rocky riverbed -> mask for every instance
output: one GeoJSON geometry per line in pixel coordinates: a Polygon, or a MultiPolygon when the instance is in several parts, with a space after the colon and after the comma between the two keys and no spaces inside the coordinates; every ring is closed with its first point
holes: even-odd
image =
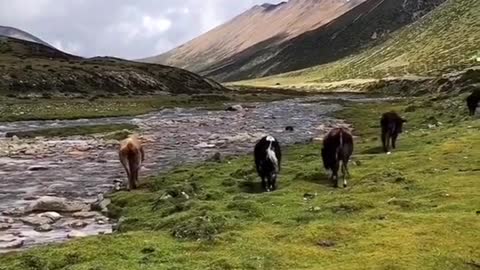
{"type": "MultiPolygon", "coordinates": [[[[109,201],[102,200],[102,194],[113,191],[125,176],[118,159],[117,142],[91,136],[85,137],[20,139],[0,137],[0,221],[0,252],[7,251],[84,236],[112,233],[112,223],[101,213],[102,207],[109,201]]],[[[131,118],[126,117],[68,121],[37,121],[6,123],[0,123],[0,135],[13,131],[95,124],[130,123],[138,125],[146,146],[146,161],[142,170],[142,177],[164,171],[181,164],[247,153],[251,152],[255,142],[266,133],[278,138],[283,145],[306,142],[320,137],[333,126],[344,123],[329,116],[333,112],[341,108],[339,104],[326,97],[310,97],[269,103],[256,103],[233,107],[231,111],[207,111],[200,109],[168,109],[142,116],[131,118]]]]}

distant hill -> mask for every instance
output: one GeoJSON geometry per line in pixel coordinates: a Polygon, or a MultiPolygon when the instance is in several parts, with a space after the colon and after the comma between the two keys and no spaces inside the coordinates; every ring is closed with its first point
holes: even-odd
{"type": "Polygon", "coordinates": [[[4,26],[0,26],[0,36],[15,38],[37,43],[42,44],[46,46],[52,47],[52,46],[39,38],[31,34],[16,28],[12,27],[4,26]]]}
{"type": "Polygon", "coordinates": [[[160,63],[185,68],[197,72],[208,73],[208,70],[226,60],[232,58],[232,63],[236,60],[235,56],[248,51],[258,51],[254,48],[261,48],[280,44],[326,24],[365,0],[291,0],[275,5],[269,4],[257,5],[230,21],[187,43],[165,54],[142,60],[148,62],[160,63]]]}
{"type": "Polygon", "coordinates": [[[163,63],[186,68],[223,81],[230,81],[267,76],[301,69],[334,61],[359,52],[364,49],[388,40],[389,34],[417,20],[440,5],[446,0],[359,0],[355,1],[337,0],[292,0],[287,3],[257,6],[218,28],[176,49],[158,57],[146,59],[146,61],[163,63]]]}
{"type": "Polygon", "coordinates": [[[88,59],[62,52],[54,48],[38,43],[7,37],[0,37],[0,88],[0,95],[26,96],[30,95],[67,96],[123,95],[140,95],[160,93],[169,94],[185,94],[208,93],[226,90],[223,86],[211,80],[182,69],[160,65],[133,62],[117,58],[105,57],[97,57],[88,59]]]}
{"type": "Polygon", "coordinates": [[[453,72],[480,65],[480,5],[480,1],[462,0],[449,0],[429,14],[410,26],[403,28],[395,33],[385,42],[339,61],[302,70],[256,80],[245,84],[266,85],[280,84],[284,86],[288,85],[317,83],[350,79],[373,78],[382,78],[392,76],[436,76],[448,72],[453,72]]]}

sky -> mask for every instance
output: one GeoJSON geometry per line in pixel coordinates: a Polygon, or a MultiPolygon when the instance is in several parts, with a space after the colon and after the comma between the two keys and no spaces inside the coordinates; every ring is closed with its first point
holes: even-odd
{"type": "Polygon", "coordinates": [[[156,55],[174,48],[219,25],[257,4],[282,2],[278,0],[0,0],[0,25],[15,27],[28,32],[40,38],[50,44],[64,51],[85,57],[98,56],[113,56],[131,59],[136,59],[156,55]]]}

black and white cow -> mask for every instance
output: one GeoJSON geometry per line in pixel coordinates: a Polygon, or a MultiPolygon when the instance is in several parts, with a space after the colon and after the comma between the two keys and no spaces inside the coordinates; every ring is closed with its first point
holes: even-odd
{"type": "Polygon", "coordinates": [[[350,157],[353,153],[354,147],[353,137],[347,129],[343,128],[334,128],[326,136],[323,141],[323,147],[321,152],[324,166],[326,170],[331,170],[332,173],[330,179],[334,184],[335,187],[338,187],[342,184],[338,176],[338,171],[341,166],[343,177],[343,186],[347,188],[347,181],[346,176],[349,175],[348,165],[350,157]]]}
{"type": "Polygon", "coordinates": [[[258,173],[262,180],[262,187],[267,193],[276,189],[276,183],[277,177],[280,171],[281,161],[281,150],[279,142],[275,138],[271,136],[266,136],[261,139],[256,145],[254,150],[254,154],[256,169],[258,173]]]}
{"type": "Polygon", "coordinates": [[[380,122],[381,126],[381,136],[383,149],[385,153],[390,153],[390,144],[393,149],[397,148],[396,147],[396,142],[398,138],[399,134],[403,133],[403,124],[408,121],[401,117],[395,112],[386,112],[382,117],[380,122]]]}

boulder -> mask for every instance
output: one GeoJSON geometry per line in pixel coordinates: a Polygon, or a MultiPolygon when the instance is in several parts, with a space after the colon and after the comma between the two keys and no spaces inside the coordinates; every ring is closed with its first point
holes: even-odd
{"type": "Polygon", "coordinates": [[[64,198],[49,196],[45,196],[40,198],[29,206],[29,211],[44,211],[67,212],[77,212],[87,210],[90,208],[86,203],[78,201],[74,201],[68,200],[64,198]]]}
{"type": "Polygon", "coordinates": [[[16,249],[21,248],[24,244],[24,240],[22,239],[16,239],[12,238],[14,239],[0,239],[0,250],[5,249],[16,249]]]}
{"type": "Polygon", "coordinates": [[[73,231],[67,234],[67,238],[72,239],[80,238],[88,236],[86,234],[79,231],[73,231]]]}
{"type": "Polygon", "coordinates": [[[48,232],[53,230],[53,227],[49,224],[44,224],[42,225],[41,225],[35,228],[35,231],[40,232],[48,232]]]}
{"type": "Polygon", "coordinates": [[[231,111],[235,112],[239,111],[243,111],[245,109],[240,105],[233,105],[228,107],[227,106],[226,111],[231,111]]]}
{"type": "Polygon", "coordinates": [[[55,212],[47,212],[37,215],[40,217],[45,217],[51,219],[51,220],[56,222],[57,221],[61,219],[62,217],[59,213],[55,212]]]}
{"type": "Polygon", "coordinates": [[[11,224],[1,223],[0,224],[0,231],[4,231],[9,229],[13,226],[11,224]]]}
{"type": "Polygon", "coordinates": [[[77,212],[73,214],[72,217],[80,219],[88,219],[93,218],[99,215],[97,212],[77,212]]]}
{"type": "Polygon", "coordinates": [[[20,221],[21,221],[27,225],[34,226],[41,226],[47,224],[51,224],[55,222],[51,219],[46,217],[32,216],[34,217],[29,217],[21,218],[20,221]]]}

